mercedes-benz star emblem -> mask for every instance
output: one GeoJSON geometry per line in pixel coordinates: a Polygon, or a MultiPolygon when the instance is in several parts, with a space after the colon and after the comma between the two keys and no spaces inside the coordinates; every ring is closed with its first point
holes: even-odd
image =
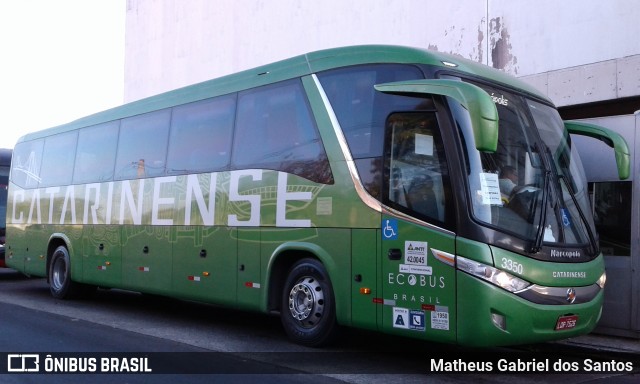
{"type": "Polygon", "coordinates": [[[574,288],[569,288],[567,291],[566,296],[566,300],[569,304],[573,304],[575,302],[576,298],[576,292],[574,288]]]}

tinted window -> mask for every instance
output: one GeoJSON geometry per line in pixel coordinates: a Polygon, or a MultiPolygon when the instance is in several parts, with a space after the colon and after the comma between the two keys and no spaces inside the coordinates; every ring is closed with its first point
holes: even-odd
{"type": "Polygon", "coordinates": [[[395,208],[413,215],[424,220],[434,222],[440,225],[453,223],[452,217],[451,190],[443,143],[435,113],[431,112],[423,113],[397,113],[390,116],[387,122],[387,130],[388,144],[385,159],[386,172],[389,176],[385,191],[386,203],[395,208]]]}
{"type": "Polygon", "coordinates": [[[333,181],[325,152],[299,80],[294,80],[239,93],[237,119],[233,153],[233,168],[261,168],[277,170],[294,174],[316,182],[329,183],[333,181]]]}
{"type": "Polygon", "coordinates": [[[408,111],[417,109],[422,99],[384,94],[376,91],[373,85],[391,82],[424,78],[422,72],[416,67],[405,65],[369,65],[328,71],[319,75],[319,79],[337,117],[349,146],[354,159],[382,156],[384,123],[387,117],[391,112],[400,111],[408,111]]]}
{"type": "Polygon", "coordinates": [[[166,109],[122,120],[119,138],[118,151],[116,162],[115,179],[124,179],[160,176],[165,173],[165,163],[170,117],[170,110],[166,109]]]}
{"type": "Polygon", "coordinates": [[[77,132],[71,132],[52,136],[45,138],[42,164],[40,173],[41,177],[40,186],[63,185],[67,185],[71,183],[72,175],[73,171],[77,138],[77,132]]]}
{"type": "Polygon", "coordinates": [[[230,157],[232,131],[235,113],[235,95],[207,100],[174,108],[172,118],[167,165],[168,173],[187,173],[209,171],[216,171],[228,169],[230,157]]]}
{"type": "Polygon", "coordinates": [[[632,182],[628,181],[617,181],[611,182],[588,183],[593,197],[594,207],[594,217],[595,225],[599,235],[600,246],[603,254],[615,256],[631,256],[631,232],[632,200],[632,182]]]}
{"type": "Polygon", "coordinates": [[[117,121],[82,129],[79,131],[78,142],[75,164],[73,183],[79,183],[101,182],[113,179],[113,174],[118,134],[118,130],[119,122],[117,121]]]}
{"type": "Polygon", "coordinates": [[[17,144],[14,150],[11,164],[12,168],[11,173],[11,178],[14,183],[23,188],[34,188],[38,187],[40,179],[40,170],[44,140],[41,139],[17,144]]]}

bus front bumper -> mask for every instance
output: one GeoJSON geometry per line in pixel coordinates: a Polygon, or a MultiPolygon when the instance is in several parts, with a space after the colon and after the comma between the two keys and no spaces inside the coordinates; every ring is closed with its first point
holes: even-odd
{"type": "Polygon", "coordinates": [[[505,290],[459,271],[457,275],[458,289],[458,297],[457,340],[459,344],[475,346],[494,346],[536,343],[562,339],[583,335],[592,331],[600,318],[603,300],[603,290],[599,291],[591,301],[579,304],[561,305],[544,305],[533,303],[505,290]]]}

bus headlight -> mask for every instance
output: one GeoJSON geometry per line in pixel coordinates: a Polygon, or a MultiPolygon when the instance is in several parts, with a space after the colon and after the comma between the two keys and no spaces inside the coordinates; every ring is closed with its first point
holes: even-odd
{"type": "Polygon", "coordinates": [[[606,270],[597,281],[598,286],[603,290],[606,284],[606,270]]]}
{"type": "Polygon", "coordinates": [[[458,269],[478,278],[482,279],[506,290],[515,293],[523,290],[528,287],[530,283],[508,273],[485,264],[474,261],[458,256],[456,259],[456,265],[458,269]]]}

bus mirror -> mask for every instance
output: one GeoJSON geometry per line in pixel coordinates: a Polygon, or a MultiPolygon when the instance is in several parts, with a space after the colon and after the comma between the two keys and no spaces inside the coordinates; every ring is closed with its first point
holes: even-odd
{"type": "Polygon", "coordinates": [[[385,93],[409,96],[439,95],[451,97],[460,103],[468,110],[470,117],[474,136],[476,149],[485,152],[495,152],[497,148],[498,136],[498,112],[492,99],[484,90],[472,84],[454,80],[440,79],[416,80],[380,84],[374,86],[376,90],[385,93]]]}
{"type": "Polygon", "coordinates": [[[620,134],[608,129],[597,125],[575,121],[564,121],[565,127],[570,134],[586,136],[597,139],[602,141],[614,149],[619,178],[623,180],[628,178],[630,174],[630,152],[626,141],[620,134]]]}

